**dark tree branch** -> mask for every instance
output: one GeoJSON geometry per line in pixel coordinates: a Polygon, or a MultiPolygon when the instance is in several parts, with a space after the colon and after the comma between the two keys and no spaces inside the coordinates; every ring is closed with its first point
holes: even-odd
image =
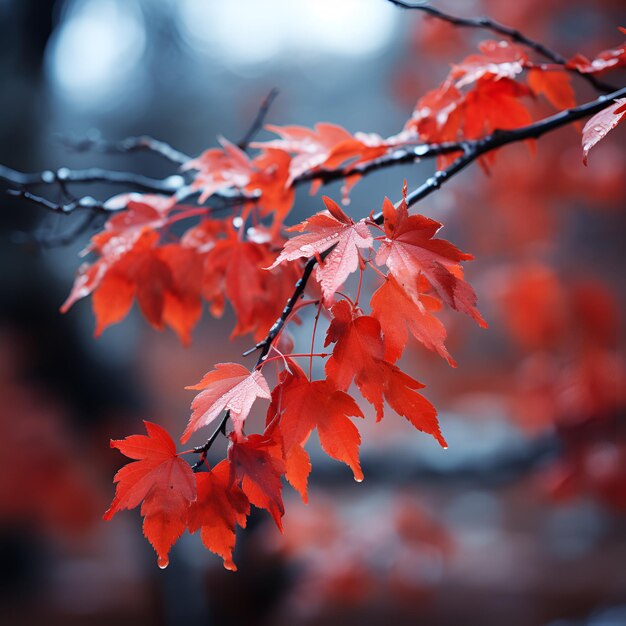
{"type": "Polygon", "coordinates": [[[8,189],[7,194],[21,198],[55,213],[65,214],[69,214],[81,209],[88,210],[95,213],[101,212],[110,213],[118,211],[120,209],[109,209],[102,203],[90,196],[81,197],[63,204],[55,203],[43,197],[33,194],[27,190],[19,189],[8,189]]]}
{"type": "Polygon", "coordinates": [[[138,174],[128,172],[107,170],[99,168],[93,168],[74,170],[65,167],[54,170],[46,170],[34,173],[25,173],[0,165],[0,179],[10,184],[21,187],[31,187],[43,185],[59,184],[63,185],[72,184],[83,184],[99,182],[126,185],[139,190],[164,194],[172,194],[181,189],[185,182],[182,175],[172,175],[162,179],[154,179],[138,174]]]}
{"type": "Polygon", "coordinates": [[[167,143],[148,136],[129,137],[116,142],[103,139],[100,134],[91,132],[84,137],[79,139],[75,139],[66,137],[61,137],[61,142],[69,148],[77,152],[95,151],[105,153],[129,153],[141,151],[146,151],[154,153],[177,165],[181,165],[189,161],[192,157],[181,152],[167,143]]]}
{"type": "Polygon", "coordinates": [[[256,115],[250,127],[242,139],[237,144],[240,149],[246,151],[249,144],[262,127],[270,108],[279,93],[278,88],[273,88],[271,90],[262,102],[256,115]]]}
{"type": "MultiPolygon", "coordinates": [[[[465,18],[450,15],[432,6],[425,4],[415,4],[401,0],[387,0],[392,4],[400,8],[419,11],[440,20],[451,24],[457,27],[462,27],[484,29],[509,38],[513,41],[531,49],[552,62],[559,65],[567,64],[567,59],[560,54],[548,48],[543,44],[528,37],[516,29],[503,25],[489,17],[465,18]]],[[[575,68],[565,68],[569,71],[578,75],[585,80],[601,93],[607,93],[615,91],[615,87],[598,80],[592,75],[583,73],[575,68]]]]}
{"type": "Polygon", "coordinates": [[[90,211],[83,214],[82,219],[78,224],[64,232],[59,234],[38,232],[33,233],[21,232],[13,232],[12,239],[14,243],[24,245],[33,244],[40,249],[47,249],[66,246],[71,244],[78,240],[81,236],[93,228],[97,228],[99,224],[100,220],[103,216],[97,212],[90,211]]]}

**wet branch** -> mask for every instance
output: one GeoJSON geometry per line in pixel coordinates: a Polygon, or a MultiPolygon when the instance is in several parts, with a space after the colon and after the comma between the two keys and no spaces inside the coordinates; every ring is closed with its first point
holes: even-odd
{"type": "Polygon", "coordinates": [[[174,148],[167,143],[148,136],[128,137],[119,141],[109,141],[102,138],[98,132],[89,132],[86,137],[78,138],[60,137],[62,143],[73,151],[81,153],[91,151],[113,154],[123,154],[144,151],[156,154],[177,165],[181,165],[189,161],[192,157],[174,148]]]}
{"type": "Polygon", "coordinates": [[[266,117],[272,104],[278,95],[279,93],[278,88],[273,88],[262,102],[254,119],[250,127],[242,139],[237,144],[241,150],[246,151],[250,143],[263,126],[266,117]]]}

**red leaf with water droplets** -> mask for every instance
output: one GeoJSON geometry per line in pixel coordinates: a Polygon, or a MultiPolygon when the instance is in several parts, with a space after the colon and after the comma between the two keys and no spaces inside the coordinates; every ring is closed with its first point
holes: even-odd
{"type": "Polygon", "coordinates": [[[513,79],[522,72],[528,61],[528,57],[524,48],[514,43],[506,41],[485,40],[478,45],[481,53],[468,56],[461,63],[454,65],[450,73],[450,78],[456,82],[456,87],[460,88],[487,77],[493,81],[498,81],[504,78],[513,79]]]}
{"type": "Polygon", "coordinates": [[[462,252],[446,240],[434,238],[442,224],[421,215],[409,215],[405,201],[396,209],[390,200],[386,198],[383,205],[384,223],[386,238],[381,244],[376,258],[377,264],[385,264],[396,280],[403,284],[405,291],[413,298],[419,298],[419,293],[416,286],[421,275],[425,276],[440,297],[453,308],[469,315],[482,327],[486,327],[486,323],[476,308],[477,297],[470,285],[463,280],[461,261],[472,260],[472,255],[462,252]]]}
{"type": "Polygon", "coordinates": [[[253,404],[257,397],[270,399],[271,395],[266,381],[261,372],[257,370],[251,372],[242,365],[234,363],[221,363],[216,365],[216,369],[206,374],[197,385],[186,387],[188,389],[201,391],[194,399],[191,406],[193,412],[186,428],[181,438],[181,443],[185,443],[194,431],[213,422],[225,410],[229,411],[236,432],[241,434],[244,422],[253,404]]]}
{"type": "MultiPolygon", "coordinates": [[[[567,61],[566,67],[573,69],[586,74],[594,74],[601,73],[607,70],[620,68],[626,66],[626,42],[616,47],[599,53],[592,61],[581,54],[577,54],[567,61]]],[[[626,29],[618,28],[622,33],[626,34],[626,29]]]]}
{"type": "Polygon", "coordinates": [[[294,237],[286,242],[280,254],[269,269],[271,269],[284,262],[314,256],[319,256],[331,248],[334,248],[317,266],[315,272],[316,279],[320,283],[325,300],[330,302],[336,292],[351,273],[357,270],[359,262],[359,248],[366,249],[371,248],[374,240],[364,219],[356,223],[348,217],[334,201],[327,197],[322,197],[329,213],[320,212],[291,229],[299,231],[308,230],[305,234],[294,237]]]}
{"type": "Polygon", "coordinates": [[[626,98],[620,98],[615,101],[615,103],[601,111],[588,120],[583,129],[582,141],[583,153],[583,162],[586,166],[589,151],[623,120],[626,113],[626,98]]]}
{"type": "Polygon", "coordinates": [[[144,517],[143,533],[153,546],[159,557],[159,565],[164,568],[167,564],[169,550],[185,530],[189,505],[196,497],[196,483],[194,475],[189,464],[177,456],[174,442],[166,431],[158,425],[145,421],[147,435],[133,435],[121,440],[111,440],[111,447],[116,448],[126,456],[137,460],[122,467],[113,478],[117,484],[116,493],[111,505],[104,515],[104,519],[109,520],[120,510],[134,508],[142,502],[141,513],[144,517]]]}
{"type": "MultiPolygon", "coordinates": [[[[273,148],[283,150],[293,155],[290,167],[288,186],[298,177],[321,169],[332,170],[343,165],[349,169],[357,164],[373,160],[387,153],[389,149],[402,144],[405,138],[401,135],[385,139],[374,133],[357,133],[353,135],[340,126],[328,123],[317,123],[314,129],[298,126],[282,126],[267,125],[266,129],[277,134],[281,138],[265,142],[253,142],[251,146],[267,150],[273,148]]],[[[312,190],[317,191],[319,183],[314,181],[312,190]]]]}
{"type": "Polygon", "coordinates": [[[194,533],[199,529],[202,542],[206,548],[222,557],[226,569],[236,571],[237,567],[233,562],[232,555],[236,539],[235,531],[236,525],[245,528],[250,509],[248,498],[238,486],[231,481],[231,469],[229,460],[224,460],[207,472],[203,472],[196,475],[197,487],[197,499],[191,504],[188,515],[189,532],[194,533]]]}

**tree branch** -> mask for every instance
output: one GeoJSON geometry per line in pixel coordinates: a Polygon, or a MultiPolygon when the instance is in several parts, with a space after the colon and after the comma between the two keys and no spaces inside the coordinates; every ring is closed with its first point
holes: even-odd
{"type": "Polygon", "coordinates": [[[154,153],[177,165],[181,165],[189,161],[192,157],[181,152],[165,142],[146,136],[128,137],[122,140],[116,142],[103,139],[98,132],[90,132],[85,137],[78,139],[74,139],[66,137],[61,137],[61,142],[67,147],[77,152],[86,152],[92,150],[104,153],[130,153],[140,151],[146,151],[154,153]]]}
{"type": "MultiPolygon", "coordinates": [[[[423,4],[414,4],[401,0],[387,0],[392,4],[400,8],[419,11],[440,20],[451,24],[457,27],[484,29],[506,37],[533,50],[545,58],[556,64],[565,66],[567,59],[560,54],[548,48],[543,44],[528,37],[516,29],[503,25],[489,17],[465,18],[450,15],[432,6],[423,4]]],[[[575,68],[564,68],[576,74],[585,80],[601,93],[607,93],[615,91],[615,87],[598,80],[592,75],[583,73],[575,68]]]]}
{"type": "Polygon", "coordinates": [[[272,104],[278,95],[279,93],[278,88],[272,88],[271,90],[262,102],[256,115],[250,127],[242,139],[237,144],[241,150],[246,151],[249,144],[262,127],[265,119],[272,104]]]}

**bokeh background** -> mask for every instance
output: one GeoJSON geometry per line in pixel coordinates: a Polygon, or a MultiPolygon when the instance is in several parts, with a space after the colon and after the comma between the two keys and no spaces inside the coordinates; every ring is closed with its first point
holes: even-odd
{"type": "MultiPolygon", "coordinates": [[[[345,467],[314,451],[310,505],[306,507],[286,488],[285,534],[281,537],[265,515],[256,515],[238,539],[236,575],[224,570],[219,559],[202,548],[198,537],[185,537],[173,550],[170,567],[162,572],[141,532],[137,510],[103,523],[101,516],[113,493],[112,476],[123,460],[107,442],[140,430],[143,417],[179,432],[187,420],[190,393],[183,391],[216,362],[236,360],[249,341],[227,342],[233,318],[203,319],[186,350],[170,332],[156,333],[136,313],[95,341],[90,306],[85,300],[64,317],[57,311],[70,289],[88,233],[63,246],[51,245],[76,225],[71,218],[51,214],[6,196],[0,214],[0,621],[4,624],[425,624],[433,626],[463,622],[488,626],[623,626],[626,622],[626,464],[624,330],[625,128],[617,129],[582,168],[578,130],[568,127],[540,141],[534,158],[524,145],[502,151],[490,177],[474,166],[418,208],[446,224],[445,237],[477,257],[467,270],[491,329],[483,332],[458,315],[445,314],[456,371],[414,344],[403,362],[407,371],[426,384],[450,446],[445,452],[399,418],[364,426],[363,464],[366,480],[358,486],[345,467]]],[[[281,91],[266,121],[311,126],[320,120],[387,135],[400,131],[418,97],[444,79],[450,63],[464,58],[486,34],[459,30],[374,0],[0,0],[0,137],[0,163],[22,170],[98,166],[162,177],[173,170],[155,156],[80,153],[65,144],[96,133],[111,140],[147,133],[194,155],[215,144],[218,134],[236,141],[245,133],[270,88],[281,91]]],[[[465,16],[487,13],[551,45],[567,56],[580,52],[592,55],[623,40],[616,27],[626,23],[622,0],[469,0],[434,4],[465,16]]],[[[413,188],[432,171],[429,163],[377,173],[356,185],[348,211],[356,218],[378,209],[385,195],[398,198],[404,177],[413,188]]],[[[320,200],[299,189],[293,223],[320,209],[320,200]]],[[[94,185],[73,191],[104,198],[121,189],[94,185]]],[[[585,84],[576,84],[580,102],[596,97],[585,84]]],[[[309,317],[295,338],[311,336],[309,317]]],[[[323,192],[339,199],[339,187],[328,186],[323,192]]],[[[537,102],[536,116],[551,112],[537,102]]]]}

